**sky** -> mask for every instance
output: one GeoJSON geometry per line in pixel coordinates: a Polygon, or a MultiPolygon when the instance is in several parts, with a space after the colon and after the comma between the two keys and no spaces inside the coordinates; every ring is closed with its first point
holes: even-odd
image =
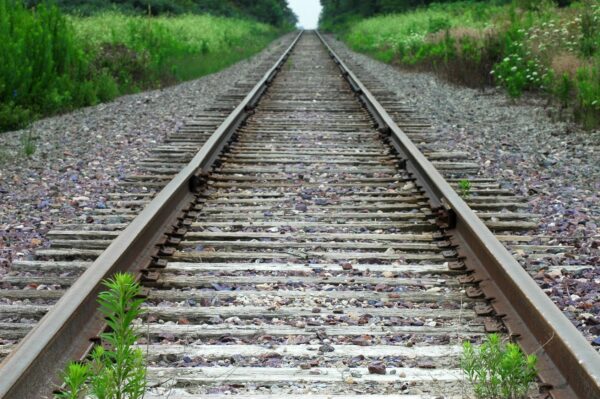
{"type": "Polygon", "coordinates": [[[321,5],[319,0],[288,0],[288,3],[293,12],[298,16],[299,21],[298,25],[306,29],[316,29],[318,25],[318,21],[321,9],[321,5]]]}

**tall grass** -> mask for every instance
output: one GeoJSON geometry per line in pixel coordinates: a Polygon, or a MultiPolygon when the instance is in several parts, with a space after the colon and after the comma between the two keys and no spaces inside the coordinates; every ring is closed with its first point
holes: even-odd
{"type": "Polygon", "coordinates": [[[110,100],[119,95],[161,86],[211,73],[259,51],[281,33],[275,27],[251,21],[202,15],[186,15],[175,17],[155,17],[127,16],[112,12],[84,18],[64,15],[55,7],[42,4],[33,9],[27,9],[20,0],[0,0],[0,131],[23,127],[35,118],[110,100]]]}
{"type": "Polygon", "coordinates": [[[568,8],[558,9],[550,1],[534,2],[535,6],[524,6],[521,0],[511,5],[465,2],[438,4],[411,12],[371,18],[357,23],[345,34],[345,38],[353,49],[367,53],[385,62],[399,64],[407,67],[431,70],[454,82],[476,87],[494,84],[504,88],[511,97],[520,97],[524,91],[537,91],[554,98],[559,106],[568,107],[575,119],[590,129],[600,125],[600,3],[594,0],[577,2],[568,8]]]}
{"type": "Polygon", "coordinates": [[[88,50],[96,53],[96,57],[105,68],[110,69],[115,53],[126,51],[131,52],[126,58],[133,62],[127,65],[119,65],[111,71],[112,75],[118,77],[121,84],[147,84],[159,79],[173,79],[177,80],[193,78],[211,72],[256,52],[277,36],[278,31],[271,26],[250,21],[204,15],[186,15],[175,17],[155,17],[127,16],[113,12],[109,12],[85,18],[70,18],[75,29],[77,40],[85,44],[88,50]],[[129,71],[129,76],[121,76],[125,71],[129,71]],[[130,77],[137,78],[127,81],[130,77]]]}

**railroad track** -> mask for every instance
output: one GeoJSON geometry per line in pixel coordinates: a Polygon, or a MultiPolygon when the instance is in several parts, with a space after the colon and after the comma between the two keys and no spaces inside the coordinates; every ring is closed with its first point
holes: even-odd
{"type": "Polygon", "coordinates": [[[94,309],[100,281],[120,269],[137,273],[145,286],[148,340],[142,343],[148,352],[150,397],[217,397],[233,394],[240,397],[269,398],[309,394],[318,397],[461,397],[466,389],[458,363],[462,340],[479,341],[488,331],[507,331],[529,352],[538,351],[541,382],[554,398],[592,398],[600,396],[600,362],[598,356],[488,229],[505,242],[528,246],[511,231],[530,228],[531,216],[519,211],[519,202],[489,179],[472,180],[474,194],[486,200],[469,201],[477,216],[452,189],[464,173],[475,173],[477,167],[462,154],[427,150],[424,121],[411,118],[410,110],[387,103],[394,116],[403,115],[401,130],[378,101],[317,34],[300,35],[255,86],[244,96],[234,92],[222,105],[186,125],[144,165],[149,173],[129,178],[141,192],[114,195],[110,212],[99,213],[90,224],[68,224],[52,232],[53,247],[39,252],[35,260],[15,264],[32,276],[6,277],[1,295],[12,304],[0,306],[0,338],[22,340],[0,367],[0,394],[7,398],[43,397],[51,392],[60,363],[83,357],[104,325],[94,309]],[[56,290],[21,290],[24,284],[58,285],[56,290]],[[419,141],[428,161],[408,138],[419,141]],[[141,188],[162,191],[154,196],[141,188]]]}
{"type": "MultiPolygon", "coordinates": [[[[530,198],[515,194],[512,189],[487,176],[481,165],[474,160],[472,155],[467,152],[452,150],[453,144],[441,133],[431,128],[424,117],[419,116],[419,110],[406,105],[404,100],[387,88],[381,80],[358,62],[348,61],[350,67],[363,83],[375,96],[395,122],[417,146],[422,153],[432,162],[448,182],[457,190],[460,180],[470,181],[473,188],[470,195],[463,198],[472,209],[488,221],[488,226],[532,276],[537,276],[541,268],[550,273],[560,271],[574,272],[591,267],[587,265],[574,265],[564,261],[577,249],[573,246],[558,243],[555,237],[542,235],[538,231],[539,215],[528,212],[530,198]]],[[[344,56],[346,50],[333,41],[334,48],[344,56]]]]}

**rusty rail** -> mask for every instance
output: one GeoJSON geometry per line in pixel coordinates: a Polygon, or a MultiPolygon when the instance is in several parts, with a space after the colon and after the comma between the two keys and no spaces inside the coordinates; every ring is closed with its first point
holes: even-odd
{"type": "Polygon", "coordinates": [[[537,353],[540,379],[551,389],[552,396],[557,399],[571,399],[576,397],[584,399],[600,398],[600,356],[539,287],[495,236],[452,188],[393,120],[373,95],[339,57],[322,36],[317,33],[333,59],[356,94],[370,112],[383,133],[389,134],[391,143],[406,161],[407,169],[415,176],[429,196],[432,206],[439,209],[447,226],[447,231],[457,246],[467,268],[473,272],[473,281],[478,282],[481,289],[489,300],[497,315],[501,315],[511,334],[528,353],[537,353]]]}
{"type": "Polygon", "coordinates": [[[165,235],[177,222],[191,202],[195,199],[194,190],[202,173],[207,171],[235,131],[248,116],[280,69],[301,36],[301,31],[285,52],[216,130],[191,161],[151,202],[111,244],[42,319],[3,363],[0,369],[0,397],[8,399],[36,398],[50,396],[57,378],[56,371],[70,360],[83,358],[94,344],[92,339],[104,328],[104,322],[97,311],[97,296],[101,289],[101,282],[117,272],[126,271],[138,274],[152,262],[152,256],[157,253],[165,235]]]}

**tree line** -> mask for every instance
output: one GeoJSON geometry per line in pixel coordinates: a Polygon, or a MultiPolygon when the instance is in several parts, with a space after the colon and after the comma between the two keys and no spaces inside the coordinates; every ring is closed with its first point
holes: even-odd
{"type": "MultiPolygon", "coordinates": [[[[288,6],[286,0],[54,0],[55,4],[64,11],[84,16],[107,10],[114,10],[131,14],[148,14],[153,15],[195,13],[208,13],[213,15],[231,17],[243,17],[277,26],[293,26],[298,19],[288,6]]],[[[35,6],[42,0],[29,0],[25,2],[30,6],[35,6]]]]}

